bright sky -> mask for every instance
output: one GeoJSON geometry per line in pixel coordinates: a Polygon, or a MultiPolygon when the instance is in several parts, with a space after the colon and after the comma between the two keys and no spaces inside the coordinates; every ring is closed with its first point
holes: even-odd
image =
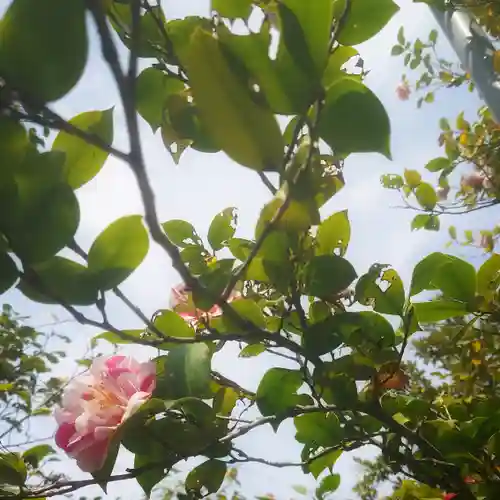
{"type": "MultiPolygon", "coordinates": [[[[425,39],[435,23],[426,5],[399,0],[401,10],[381,33],[359,49],[367,68],[371,69],[367,82],[387,108],[392,124],[392,162],[376,154],[353,155],[346,161],[346,188],[323,208],[323,216],[347,208],[353,229],[353,234],[347,256],[361,275],[374,262],[393,264],[407,285],[413,266],[430,251],[443,250],[448,239],[446,230],[436,233],[410,231],[410,222],[415,212],[390,208],[400,204],[397,193],[382,189],[378,178],[384,173],[402,173],[405,167],[422,170],[428,160],[441,154],[437,144],[439,116],[453,118],[463,109],[471,121],[479,103],[477,98],[463,90],[448,90],[438,95],[436,103],[417,111],[415,101],[399,102],[394,92],[403,71],[401,58],[390,57],[390,48],[395,43],[397,30],[403,23],[409,40],[419,35],[425,39]]],[[[155,188],[161,221],[177,218],[188,220],[204,235],[213,216],[227,206],[239,207],[239,236],[251,237],[258,212],[270,197],[255,173],[235,164],[223,154],[185,153],[179,166],[174,165],[159,136],[153,136],[148,125],[142,122],[142,136],[149,174],[155,188]]],[[[77,241],[87,250],[96,236],[110,223],[123,215],[143,213],[136,185],[126,165],[111,157],[99,175],[78,191],[82,215],[77,241]]],[[[88,109],[105,109],[118,104],[116,91],[93,35],[91,55],[86,72],[78,87],[53,107],[67,119],[88,109]]],[[[149,315],[159,308],[168,307],[169,288],[178,282],[178,277],[161,249],[153,246],[145,263],[123,285],[123,290],[149,315]]],[[[290,489],[293,484],[302,484],[314,488],[314,480],[295,469],[273,469],[249,464],[241,469],[244,492],[250,494],[273,492],[280,500],[299,496],[290,489]]],[[[276,460],[299,461],[300,448],[293,442],[293,425],[283,424],[276,436],[270,428],[262,428],[240,443],[249,454],[276,460]]],[[[216,368],[250,389],[255,389],[263,373],[271,366],[282,365],[282,360],[263,355],[253,360],[237,360],[237,349],[230,348],[216,359],[216,368]]],[[[60,308],[31,303],[15,289],[2,297],[23,315],[30,315],[34,326],[51,322],[51,314],[66,320],[69,315],[60,308]]],[[[168,18],[209,14],[209,0],[162,1],[168,18]]],[[[57,328],[72,338],[69,352],[72,359],[84,353],[90,337],[100,332],[70,323],[57,328]]],[[[342,476],[342,485],[333,498],[355,498],[351,491],[359,470],[347,455],[339,460],[336,469],[342,476]]],[[[443,219],[444,227],[452,223],[462,228],[493,226],[492,211],[461,217],[455,220],[443,219]]],[[[110,318],[118,327],[131,328],[140,326],[135,317],[115,301],[109,300],[110,318]]],[[[138,487],[131,481],[110,486],[110,493],[126,499],[138,497],[138,487]]],[[[115,146],[127,150],[121,110],[117,107],[115,126],[115,146]]],[[[46,419],[31,431],[37,438],[50,435],[54,422],[46,419]]],[[[77,479],[83,474],[66,461],[62,469],[77,479]]],[[[116,465],[115,472],[121,472],[129,465],[127,456],[116,465]]],[[[62,365],[61,372],[68,376],[72,365],[70,360],[62,365]]],[[[7,7],[9,0],[0,0],[0,13],[7,7]]],[[[443,42],[444,55],[451,56],[449,45],[443,42]]],[[[142,357],[156,354],[142,350],[142,357]]],[[[477,251],[477,263],[482,258],[477,251]]]]}

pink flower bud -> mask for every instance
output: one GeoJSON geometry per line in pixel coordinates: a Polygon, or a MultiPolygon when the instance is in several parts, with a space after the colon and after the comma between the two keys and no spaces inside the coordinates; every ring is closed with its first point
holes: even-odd
{"type": "Polygon", "coordinates": [[[86,472],[94,472],[101,469],[105,462],[110,442],[118,427],[134,413],[144,402],[150,398],[156,383],[156,368],[153,362],[141,363],[130,357],[116,355],[95,359],[88,373],[75,378],[64,391],[61,404],[55,411],[55,416],[58,426],[55,436],[55,443],[70,456],[75,459],[80,469],[86,472]]]}
{"type": "Polygon", "coordinates": [[[439,187],[437,190],[437,195],[439,200],[444,201],[447,199],[450,189],[449,185],[445,187],[439,187]]]}
{"type": "MultiPolygon", "coordinates": [[[[172,287],[170,298],[170,308],[175,311],[189,324],[194,327],[198,325],[200,321],[208,321],[212,318],[221,316],[223,312],[220,306],[216,304],[211,307],[208,311],[204,311],[195,307],[191,297],[191,289],[182,283],[173,288],[172,287]]],[[[241,297],[241,293],[233,291],[229,296],[227,301],[231,302],[241,297]]]]}
{"type": "Polygon", "coordinates": [[[397,96],[400,100],[405,101],[409,99],[411,92],[411,90],[407,82],[402,82],[397,86],[396,91],[397,96]]]}
{"type": "Polygon", "coordinates": [[[470,173],[462,176],[462,180],[461,181],[462,185],[467,186],[474,189],[481,189],[483,186],[484,177],[481,173],[477,172],[472,172],[470,173]]]}

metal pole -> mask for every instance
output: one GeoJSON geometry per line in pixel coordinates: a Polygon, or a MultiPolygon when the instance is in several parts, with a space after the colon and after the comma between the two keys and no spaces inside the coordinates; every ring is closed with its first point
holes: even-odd
{"type": "Polygon", "coordinates": [[[467,11],[458,11],[451,9],[441,10],[435,7],[430,7],[433,14],[457,55],[463,67],[471,76],[481,97],[490,110],[493,118],[500,124],[500,75],[494,71],[493,56],[495,49],[488,36],[467,11]]]}

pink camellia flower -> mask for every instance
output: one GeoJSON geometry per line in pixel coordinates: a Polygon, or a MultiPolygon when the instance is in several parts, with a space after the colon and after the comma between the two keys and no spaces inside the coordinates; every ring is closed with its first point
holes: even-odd
{"type": "Polygon", "coordinates": [[[116,355],[95,359],[89,371],[71,382],[63,393],[61,407],[56,409],[55,416],[58,426],[55,436],[55,443],[71,457],[76,459],[78,467],[86,472],[93,472],[101,469],[105,462],[110,442],[118,427],[126,420],[147,400],[151,397],[156,381],[155,364],[151,362],[141,363],[130,357],[116,355]]]}
{"type": "Polygon", "coordinates": [[[476,190],[480,189],[483,187],[483,183],[485,178],[481,173],[477,172],[472,172],[470,173],[462,176],[461,182],[463,186],[467,186],[476,190]]]}
{"type": "MultiPolygon", "coordinates": [[[[170,298],[170,308],[175,311],[189,324],[194,327],[198,325],[200,321],[208,321],[212,318],[221,316],[223,312],[220,306],[215,305],[207,311],[196,308],[192,300],[190,287],[182,283],[173,288],[172,287],[170,298]]],[[[241,297],[241,293],[233,291],[228,298],[227,302],[231,302],[241,297]]]]}
{"type": "Polygon", "coordinates": [[[397,97],[401,100],[405,101],[409,99],[411,92],[410,86],[409,86],[407,82],[402,82],[397,86],[396,91],[397,97]]]}

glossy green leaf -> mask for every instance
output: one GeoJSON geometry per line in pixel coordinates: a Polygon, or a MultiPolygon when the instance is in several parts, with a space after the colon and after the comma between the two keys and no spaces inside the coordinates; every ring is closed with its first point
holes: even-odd
{"type": "Polygon", "coordinates": [[[253,246],[253,242],[249,240],[240,238],[230,238],[228,246],[230,251],[236,259],[241,260],[239,261],[245,262],[249,255],[253,246]]]}
{"type": "Polygon", "coordinates": [[[335,328],[336,324],[335,320],[332,315],[323,320],[309,326],[308,331],[303,333],[302,340],[302,345],[307,353],[314,356],[319,356],[331,352],[340,346],[344,340],[335,328]]]}
{"type": "Polygon", "coordinates": [[[317,458],[313,460],[306,466],[308,471],[317,479],[322,472],[327,468],[331,471],[333,467],[338,459],[342,454],[342,450],[341,449],[335,450],[322,454],[317,458]]]}
{"type": "MultiPolygon", "coordinates": [[[[64,168],[66,181],[73,189],[77,189],[92,179],[100,171],[108,157],[109,153],[98,147],[89,144],[83,140],[65,132],[61,131],[56,137],[51,150],[65,152],[64,168]]],[[[111,145],[113,141],[113,108],[102,111],[93,111],[85,112],[76,116],[70,120],[71,124],[84,132],[96,136],[107,145],[111,145]]]]}
{"type": "Polygon", "coordinates": [[[345,255],[349,242],[351,234],[351,229],[347,211],[347,210],[333,214],[319,225],[316,240],[318,246],[316,252],[319,255],[328,254],[332,254],[338,251],[340,256],[345,255]]]}
{"type": "Polygon", "coordinates": [[[385,108],[373,92],[364,85],[352,78],[345,77],[340,79],[328,88],[325,105],[320,115],[319,126],[320,135],[337,154],[345,155],[358,152],[378,152],[390,159],[390,122],[385,108]]]}
{"type": "Polygon", "coordinates": [[[405,300],[405,293],[403,284],[397,272],[393,269],[384,269],[388,267],[376,264],[372,266],[369,272],[361,277],[356,284],[356,298],[362,305],[371,305],[375,311],[384,314],[388,314],[401,315],[405,300]],[[385,286],[382,289],[381,285],[385,286]]]}
{"type": "Polygon", "coordinates": [[[431,323],[444,320],[455,317],[461,317],[467,315],[469,312],[466,306],[463,302],[443,300],[436,300],[429,302],[413,303],[415,308],[415,312],[419,322],[427,323],[431,323]]]}
{"type": "Polygon", "coordinates": [[[28,463],[34,467],[38,467],[38,464],[48,456],[57,453],[52,446],[45,444],[41,444],[30,448],[23,452],[22,456],[24,461],[28,463]]]}
{"type": "Polygon", "coordinates": [[[252,8],[252,0],[211,0],[212,10],[217,11],[220,16],[230,19],[235,19],[239,18],[246,19],[248,18],[251,12],[252,8]]]}
{"type": "Polygon", "coordinates": [[[495,253],[486,261],[480,267],[477,274],[477,293],[489,300],[491,300],[497,290],[500,283],[500,254],[495,253]]]}
{"type": "Polygon", "coordinates": [[[193,397],[206,398],[211,396],[210,385],[211,377],[210,373],[211,363],[211,353],[209,347],[205,344],[189,344],[187,345],[180,345],[171,349],[167,356],[157,358],[157,386],[155,392],[155,396],[163,399],[177,399],[183,397],[193,397]]]}
{"type": "Polygon", "coordinates": [[[76,84],[82,75],[87,61],[88,45],[85,15],[85,0],[76,0],[69,2],[65,0],[46,0],[42,2],[34,2],[30,0],[13,0],[0,22],[0,72],[11,86],[24,93],[33,101],[43,103],[59,99],[69,92],[76,84]]]}
{"type": "Polygon", "coordinates": [[[249,345],[248,345],[240,351],[239,356],[241,358],[248,358],[255,357],[267,351],[265,345],[261,344],[251,344],[249,345]]]}
{"type": "Polygon", "coordinates": [[[144,337],[145,333],[145,329],[137,329],[133,330],[121,330],[123,337],[114,332],[104,332],[99,334],[92,338],[92,343],[95,344],[99,340],[105,340],[111,343],[116,345],[127,344],[133,343],[144,337]]]}
{"type": "Polygon", "coordinates": [[[5,253],[0,253],[0,293],[3,293],[10,289],[16,282],[19,276],[19,272],[15,263],[9,255],[5,253]]]}
{"type": "Polygon", "coordinates": [[[0,156],[2,159],[2,174],[6,171],[13,172],[16,168],[23,160],[30,145],[30,144],[26,130],[19,122],[4,116],[0,116],[0,156]]]}
{"type": "Polygon", "coordinates": [[[404,51],[405,50],[403,46],[399,45],[394,45],[391,50],[391,54],[392,56],[396,56],[401,55],[404,51]]]}
{"type": "MultiPolygon", "coordinates": [[[[290,41],[284,40],[292,57],[296,59],[299,65],[301,60],[304,62],[307,58],[311,58],[313,67],[313,73],[320,75],[322,74],[326,65],[333,14],[333,4],[331,0],[317,0],[312,3],[306,3],[301,0],[283,0],[283,4],[293,13],[300,26],[308,55],[304,54],[304,49],[297,50],[298,46],[294,44],[293,39],[297,40],[297,34],[294,29],[291,33],[290,41]]],[[[285,22],[282,31],[282,36],[287,36],[286,29],[287,26],[285,22]]],[[[311,71],[304,71],[307,73],[311,75],[311,71]]],[[[305,66],[304,70],[309,69],[305,66]]]]}
{"type": "Polygon", "coordinates": [[[425,167],[428,171],[432,172],[436,172],[447,169],[451,167],[451,161],[446,157],[439,157],[432,160],[431,160],[427,163],[425,167]]]}
{"type": "Polygon", "coordinates": [[[441,290],[445,298],[449,298],[465,302],[470,302],[475,298],[476,284],[476,273],[474,267],[467,262],[452,256],[436,252],[429,255],[416,265],[413,273],[410,294],[411,296],[415,295],[423,290],[441,290]]]}
{"type": "Polygon", "coordinates": [[[346,46],[337,46],[329,58],[322,80],[324,86],[327,90],[338,79],[346,76],[346,72],[342,70],[343,65],[352,58],[358,55],[358,51],[352,47],[346,46]]]}
{"type": "Polygon", "coordinates": [[[119,428],[118,432],[113,435],[109,444],[106,457],[104,463],[100,469],[91,473],[93,477],[105,493],[107,493],[107,484],[110,477],[112,473],[117,459],[118,453],[120,446],[121,431],[119,428]]]}
{"type": "Polygon", "coordinates": [[[325,495],[328,495],[334,492],[339,488],[341,480],[340,474],[336,473],[330,475],[323,478],[319,486],[316,490],[316,495],[319,500],[323,500],[325,497],[325,495]]]}
{"type": "Polygon", "coordinates": [[[86,267],[62,257],[56,256],[42,263],[32,266],[33,270],[36,275],[34,279],[22,278],[18,286],[22,293],[32,300],[47,304],[52,304],[59,303],[59,299],[71,305],[89,305],[94,304],[97,300],[97,287],[94,282],[92,275],[86,267]]]}
{"type": "Polygon", "coordinates": [[[0,453],[0,482],[6,484],[10,485],[23,486],[27,477],[27,470],[24,461],[18,453],[10,452],[0,453]]]}
{"type": "Polygon", "coordinates": [[[75,195],[70,187],[64,182],[62,165],[64,160],[64,154],[53,152],[40,154],[32,151],[17,168],[11,180],[5,179],[2,183],[2,198],[0,202],[0,227],[7,238],[13,251],[25,262],[40,262],[50,258],[71,242],[79,224],[79,205],[75,195]]]}
{"type": "Polygon", "coordinates": [[[434,215],[423,214],[419,214],[412,219],[411,228],[413,230],[423,229],[422,228],[433,231],[439,231],[440,227],[440,220],[438,216],[434,215]]]}
{"type": "MultiPolygon", "coordinates": [[[[167,27],[165,16],[161,7],[157,6],[151,6],[149,10],[142,13],[140,19],[140,35],[136,50],[139,57],[157,57],[160,52],[164,56],[164,51],[159,51],[157,46],[164,47],[167,43],[165,37],[165,31],[167,27]]],[[[110,6],[110,17],[111,24],[122,41],[127,48],[131,48],[132,16],[130,2],[121,2],[113,1],[110,6]]]]}
{"type": "MultiPolygon", "coordinates": [[[[257,328],[263,329],[266,325],[265,318],[261,309],[253,299],[242,298],[232,302],[231,306],[241,318],[242,318],[248,323],[253,325],[257,328]]],[[[233,323],[227,316],[223,316],[223,321],[226,331],[233,333],[238,332],[246,332],[248,328],[242,328],[233,323]]]]}
{"type": "MultiPolygon", "coordinates": [[[[282,368],[272,368],[265,373],[257,389],[256,400],[259,410],[263,416],[275,415],[279,416],[300,402],[300,396],[297,395],[297,391],[303,383],[301,371],[282,368]]],[[[272,425],[276,430],[279,424],[273,421],[272,425]]]]}
{"type": "Polygon", "coordinates": [[[236,230],[237,218],[237,211],[235,207],[230,207],[217,214],[211,223],[208,233],[208,240],[213,250],[217,251],[223,248],[228,241],[232,238],[236,230]]]}
{"type": "Polygon", "coordinates": [[[163,229],[172,243],[182,248],[191,245],[202,245],[202,241],[191,224],[183,220],[171,220],[162,224],[163,229]]]}
{"type": "Polygon", "coordinates": [[[172,94],[182,92],[184,88],[184,84],[179,80],[173,77],[169,76],[159,69],[151,67],[141,72],[137,79],[136,96],[136,106],[137,110],[142,117],[151,127],[154,134],[164,121],[164,109],[167,103],[168,97],[172,94]]]}
{"type": "Polygon", "coordinates": [[[338,374],[329,378],[325,388],[328,390],[329,396],[325,394],[325,398],[328,398],[329,402],[333,403],[341,408],[351,408],[357,404],[358,398],[356,385],[354,380],[348,376],[343,374],[338,374]]]}
{"type": "Polygon", "coordinates": [[[144,469],[144,471],[137,475],[137,481],[144,492],[147,498],[149,498],[153,489],[165,476],[164,466],[154,466],[154,459],[147,455],[136,454],[134,458],[134,468],[139,469],[144,469]]]}
{"type": "Polygon", "coordinates": [[[199,493],[202,489],[208,494],[217,492],[220,488],[223,482],[227,470],[227,466],[224,462],[217,460],[209,460],[204,462],[190,471],[185,480],[185,487],[188,492],[193,491],[199,493]]]}
{"type": "MultiPolygon", "coordinates": [[[[398,12],[399,8],[392,0],[378,0],[375,6],[372,0],[351,0],[349,9],[346,21],[338,34],[337,41],[344,45],[356,45],[366,41],[374,36],[381,31],[394,15],[398,12]]],[[[346,0],[335,0],[335,13],[338,19],[343,12],[346,6],[346,0]]]]}
{"type": "Polygon", "coordinates": [[[221,48],[219,41],[206,31],[197,29],[193,34],[189,45],[178,48],[181,61],[187,70],[196,104],[201,109],[201,115],[217,144],[235,161],[254,170],[277,170],[282,162],[284,145],[282,136],[277,122],[271,111],[255,103],[248,89],[242,84],[231,70],[221,48]]]}
{"type": "Polygon", "coordinates": [[[195,332],[193,328],[180,316],[176,312],[168,310],[163,310],[160,314],[156,316],[153,325],[164,334],[170,337],[185,338],[192,338],[195,336],[195,332]]]}
{"type": "Polygon", "coordinates": [[[341,257],[333,255],[320,255],[312,258],[305,269],[304,288],[304,293],[322,298],[332,298],[332,297],[348,288],[357,276],[356,272],[350,262],[341,257]]]}
{"type": "Polygon", "coordinates": [[[428,210],[432,210],[435,206],[438,200],[437,195],[433,187],[429,184],[425,182],[421,182],[418,186],[415,191],[415,195],[419,203],[424,209],[428,210]]]}
{"type": "Polygon", "coordinates": [[[121,217],[108,226],[95,240],[88,253],[88,263],[89,269],[95,276],[96,282],[101,289],[111,289],[122,282],[137,268],[147,255],[149,248],[149,236],[143,224],[142,217],[137,215],[121,217]]]}
{"type": "Polygon", "coordinates": [[[312,447],[322,446],[325,447],[338,445],[342,441],[343,434],[338,417],[332,413],[312,413],[301,415],[294,418],[295,427],[297,431],[295,437],[298,442],[306,444],[312,447]]]}

